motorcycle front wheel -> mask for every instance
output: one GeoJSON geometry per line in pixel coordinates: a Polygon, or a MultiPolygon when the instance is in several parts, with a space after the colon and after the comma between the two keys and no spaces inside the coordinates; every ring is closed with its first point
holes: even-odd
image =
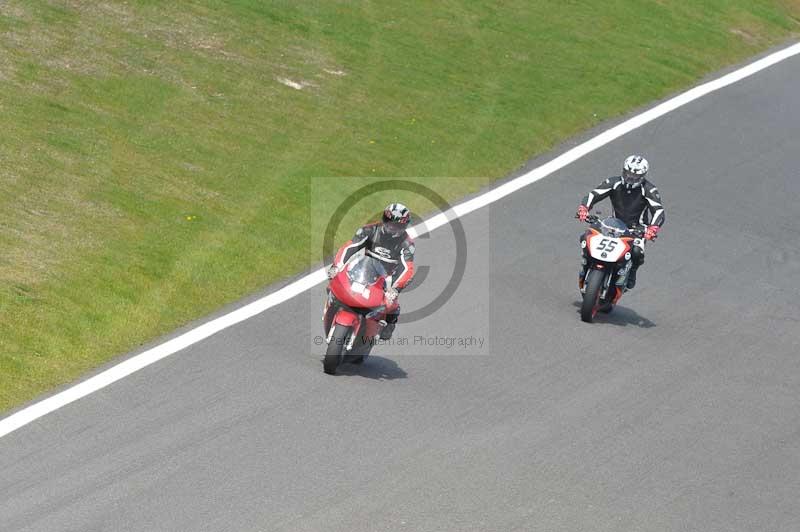
{"type": "Polygon", "coordinates": [[[374,343],[374,339],[361,336],[356,340],[350,357],[345,357],[345,361],[354,364],[362,364],[371,351],[374,343]]]}
{"type": "Polygon", "coordinates": [[[342,361],[345,348],[345,343],[350,333],[350,328],[336,323],[335,329],[327,348],[323,363],[323,369],[326,374],[334,375],[338,367],[342,361]]]}
{"type": "Polygon", "coordinates": [[[592,269],[587,274],[585,284],[585,290],[581,307],[581,320],[591,324],[600,306],[599,303],[600,295],[605,277],[605,273],[599,270],[592,269]]]}

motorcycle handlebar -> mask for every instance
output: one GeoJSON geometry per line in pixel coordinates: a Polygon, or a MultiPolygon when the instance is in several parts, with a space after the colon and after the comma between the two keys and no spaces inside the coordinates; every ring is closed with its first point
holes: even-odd
{"type": "MultiPolygon", "coordinates": [[[[628,229],[628,233],[629,233],[637,238],[644,238],[645,233],[645,229],[641,226],[636,226],[628,229]]],[[[590,214],[585,218],[585,223],[590,224],[596,223],[600,221],[600,217],[594,214],[590,214]]],[[[577,213],[574,218],[579,219],[577,213]]]]}

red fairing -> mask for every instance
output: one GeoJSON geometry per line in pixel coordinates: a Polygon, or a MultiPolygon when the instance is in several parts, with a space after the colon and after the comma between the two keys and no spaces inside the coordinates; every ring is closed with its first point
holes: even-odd
{"type": "Polygon", "coordinates": [[[587,245],[587,248],[590,244],[591,240],[592,237],[601,234],[593,228],[589,228],[584,235],[584,239],[587,245]]]}
{"type": "Polygon", "coordinates": [[[387,309],[396,309],[397,303],[387,304],[385,290],[387,278],[387,273],[379,260],[373,257],[363,256],[348,263],[346,267],[329,281],[329,296],[323,321],[326,335],[330,336],[336,325],[349,329],[345,335],[350,338],[351,346],[357,340],[359,346],[366,345],[370,339],[377,336],[386,324],[385,320],[387,309]],[[373,282],[368,286],[354,279],[360,279],[365,282],[373,282]]]}
{"type": "Polygon", "coordinates": [[[367,288],[368,292],[355,293],[351,289],[351,285],[346,271],[342,271],[333,278],[330,283],[330,287],[335,297],[340,301],[346,305],[355,308],[374,308],[382,305],[384,301],[384,289],[385,279],[381,278],[375,283],[367,288]]]}
{"type": "Polygon", "coordinates": [[[632,245],[633,239],[628,237],[624,237],[620,239],[624,242],[625,247],[623,255],[623,256],[632,250],[632,245]]]}
{"type": "Polygon", "coordinates": [[[336,315],[333,323],[348,327],[353,327],[355,330],[359,324],[360,320],[359,316],[355,313],[343,310],[340,310],[336,315]]]}

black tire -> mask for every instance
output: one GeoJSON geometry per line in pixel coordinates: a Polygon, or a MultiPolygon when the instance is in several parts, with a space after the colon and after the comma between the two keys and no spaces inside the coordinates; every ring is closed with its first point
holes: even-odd
{"type": "Polygon", "coordinates": [[[373,339],[362,336],[357,338],[351,353],[353,354],[348,358],[347,356],[345,361],[355,364],[362,364],[369,355],[374,344],[373,339]]]}
{"type": "Polygon", "coordinates": [[[370,341],[370,343],[366,346],[365,350],[361,353],[362,359],[362,361],[368,357],[371,353],[371,351],[374,346],[374,341],[370,341]]]}
{"type": "Polygon", "coordinates": [[[339,365],[341,364],[345,347],[345,342],[350,332],[350,328],[342,325],[336,324],[335,329],[327,348],[323,363],[323,369],[326,374],[334,375],[339,365]]]}
{"type": "Polygon", "coordinates": [[[605,277],[605,273],[598,270],[591,270],[587,273],[586,280],[586,288],[581,307],[581,320],[591,324],[600,306],[600,295],[605,277]]]}

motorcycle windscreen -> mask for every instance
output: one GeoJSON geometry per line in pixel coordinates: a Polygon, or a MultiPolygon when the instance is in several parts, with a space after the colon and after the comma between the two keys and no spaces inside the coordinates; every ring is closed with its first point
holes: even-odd
{"type": "Polygon", "coordinates": [[[365,287],[369,287],[383,279],[388,275],[381,261],[366,255],[361,255],[348,264],[347,269],[347,274],[348,278],[352,284],[359,284],[365,287]]]}
{"type": "Polygon", "coordinates": [[[336,297],[343,303],[353,308],[376,308],[383,305],[384,293],[383,287],[387,273],[382,263],[376,259],[362,254],[349,262],[345,270],[347,281],[342,281],[341,276],[337,278],[331,286],[336,297]]]}
{"type": "Polygon", "coordinates": [[[618,237],[623,235],[628,231],[628,227],[621,219],[613,217],[609,217],[600,221],[598,225],[601,232],[604,236],[618,237]]]}

